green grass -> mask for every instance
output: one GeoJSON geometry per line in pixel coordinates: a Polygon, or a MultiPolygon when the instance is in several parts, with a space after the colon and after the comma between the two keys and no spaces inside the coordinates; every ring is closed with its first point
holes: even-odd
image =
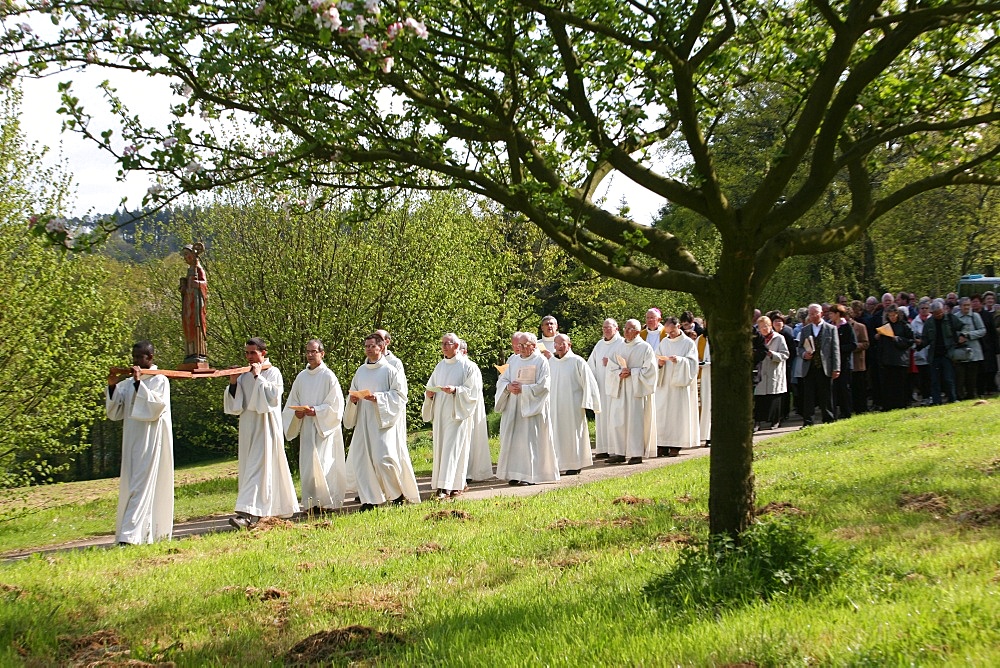
{"type": "Polygon", "coordinates": [[[66,639],[112,630],[135,659],[177,662],[178,666],[280,664],[292,646],[313,633],[359,625],[396,635],[398,642],[386,638],[337,646],[326,663],[369,662],[392,665],[692,665],[959,666],[1000,665],[1000,489],[1000,402],[863,416],[761,443],[755,463],[759,505],[785,503],[784,512],[766,515],[744,548],[706,543],[707,457],[632,476],[539,495],[397,508],[241,534],[222,534],[134,548],[61,553],[0,566],[0,665],[69,663],[77,658],[66,639]],[[652,501],[631,505],[614,502],[625,494],[652,501]],[[434,517],[438,510],[465,512],[469,517],[434,517]]]}

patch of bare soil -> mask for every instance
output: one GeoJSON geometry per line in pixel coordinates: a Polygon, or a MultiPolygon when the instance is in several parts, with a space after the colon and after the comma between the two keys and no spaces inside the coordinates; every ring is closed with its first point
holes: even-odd
{"type": "Polygon", "coordinates": [[[985,474],[989,475],[993,475],[1000,471],[1000,458],[995,458],[989,462],[981,469],[985,474]]]}
{"type": "Polygon", "coordinates": [[[632,495],[623,495],[613,500],[613,505],[649,505],[654,503],[653,499],[637,497],[632,495]]]}
{"type": "Polygon", "coordinates": [[[333,608],[375,611],[398,617],[404,615],[404,606],[398,594],[388,590],[380,589],[356,589],[349,592],[349,597],[331,603],[333,608]]]}
{"type": "Polygon", "coordinates": [[[946,498],[933,492],[925,492],[918,494],[903,494],[897,502],[900,508],[910,511],[924,512],[928,512],[936,514],[946,514],[949,509],[949,504],[946,498]]]}
{"type": "Polygon", "coordinates": [[[62,658],[61,665],[90,667],[105,666],[152,667],[164,668],[175,665],[171,662],[159,663],[151,663],[129,658],[131,650],[115,630],[105,629],[86,635],[77,637],[63,636],[58,637],[59,653],[62,658]]]}
{"type": "Polygon", "coordinates": [[[471,519],[471,515],[466,511],[458,509],[449,509],[445,510],[441,510],[430,513],[423,518],[426,520],[436,520],[453,519],[466,520],[471,519]]]}
{"type": "Polygon", "coordinates": [[[806,513],[789,502],[770,502],[764,506],[757,508],[754,515],[758,517],[771,514],[778,515],[784,514],[795,515],[802,515],[806,513]]]}
{"type": "Polygon", "coordinates": [[[985,405],[989,403],[989,401],[985,399],[980,399],[976,401],[975,401],[973,405],[976,406],[985,405]]]}
{"type": "Polygon", "coordinates": [[[679,545],[691,545],[695,544],[699,541],[689,534],[683,533],[673,533],[656,536],[656,546],[663,548],[679,545]]]}
{"type": "Polygon", "coordinates": [[[550,560],[549,564],[561,570],[564,570],[578,566],[589,561],[589,559],[575,556],[574,556],[550,560]]]}
{"type": "Polygon", "coordinates": [[[957,522],[976,528],[1000,524],[1000,505],[995,505],[990,507],[973,509],[959,513],[953,517],[957,522]]]}
{"type": "Polygon", "coordinates": [[[441,545],[435,542],[429,542],[421,545],[417,547],[415,551],[417,555],[425,555],[430,554],[441,551],[444,549],[441,545]]]}
{"type": "Polygon", "coordinates": [[[622,516],[614,519],[599,518],[592,520],[572,520],[565,518],[560,519],[546,527],[548,530],[562,530],[571,528],[586,527],[603,527],[608,526],[616,528],[628,528],[645,521],[644,518],[635,518],[627,516],[622,516]]]}
{"type": "Polygon", "coordinates": [[[10,595],[11,600],[15,600],[25,594],[24,589],[18,586],[5,583],[0,583],[0,592],[10,595]]]}
{"type": "Polygon", "coordinates": [[[261,533],[276,529],[281,529],[295,527],[294,523],[284,519],[276,517],[263,517],[249,529],[250,531],[256,533],[261,533]]]}
{"type": "Polygon", "coordinates": [[[242,592],[248,600],[257,600],[264,601],[280,599],[288,597],[289,593],[274,587],[270,587],[262,589],[250,586],[246,587],[230,586],[226,586],[219,591],[224,592],[242,592]]]}
{"type": "Polygon", "coordinates": [[[382,649],[403,643],[404,639],[397,634],[379,631],[370,627],[359,625],[353,625],[348,627],[319,632],[308,637],[295,644],[284,657],[285,661],[292,665],[304,665],[320,663],[329,663],[337,659],[360,660],[378,655],[382,649]]]}
{"type": "Polygon", "coordinates": [[[687,494],[683,494],[685,495],[680,496],[675,499],[678,503],[687,504],[692,502],[693,498],[687,494]]]}

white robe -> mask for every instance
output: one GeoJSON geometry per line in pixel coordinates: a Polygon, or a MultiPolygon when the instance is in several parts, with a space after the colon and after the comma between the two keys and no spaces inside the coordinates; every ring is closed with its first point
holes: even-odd
{"type": "MultiPolygon", "coordinates": [[[[598,385],[603,404],[607,405],[607,393],[606,368],[603,361],[605,357],[610,359],[610,352],[623,341],[622,336],[616,332],[614,337],[609,341],[602,338],[595,345],[588,359],[588,363],[598,385]]],[[[606,409],[599,413],[595,413],[595,453],[600,454],[608,453],[610,418],[606,409]]]]}
{"type": "Polygon", "coordinates": [[[473,361],[466,356],[465,361],[471,368],[475,383],[473,393],[477,401],[477,407],[473,419],[473,428],[471,441],[467,476],[468,480],[479,481],[485,480],[494,477],[492,455],[489,444],[488,429],[483,392],[483,384],[481,371],[473,361]]]}
{"type": "Polygon", "coordinates": [[[314,369],[306,368],[296,376],[286,402],[286,406],[282,414],[285,438],[290,441],[299,437],[299,467],[302,491],[301,502],[304,508],[318,507],[325,509],[342,508],[346,493],[346,470],[344,441],[341,423],[345,406],[343,394],[337,376],[322,362],[314,369]],[[290,406],[312,406],[317,415],[297,418],[290,406]]]}
{"type": "Polygon", "coordinates": [[[355,429],[347,459],[349,486],[356,490],[362,503],[379,505],[402,496],[412,503],[420,503],[419,493],[404,435],[400,438],[399,423],[405,419],[405,408],[407,400],[405,380],[397,367],[383,356],[375,363],[365,363],[357,370],[350,386],[351,390],[369,390],[376,398],[375,403],[364,398],[355,404],[348,399],[343,422],[345,427],[355,429]]]}
{"type": "Polygon", "coordinates": [[[556,446],[558,466],[561,470],[578,470],[593,465],[589,427],[586,412],[588,408],[597,414],[601,413],[601,402],[600,389],[588,363],[569,349],[561,359],[554,355],[549,361],[551,380],[550,403],[553,436],[556,446]]]}
{"type": "MultiPolygon", "coordinates": [[[[711,383],[711,363],[710,342],[705,338],[705,346],[704,357],[699,366],[700,385],[699,389],[700,407],[700,420],[699,428],[701,442],[711,441],[712,410],[711,383]]],[[[698,343],[696,339],[696,351],[698,343]]]]}
{"type": "Polygon", "coordinates": [[[169,382],[167,377],[159,375],[142,375],[137,390],[131,377],[119,382],[110,397],[106,388],[106,410],[108,418],[115,421],[124,420],[119,495],[116,522],[116,541],[134,544],[151,543],[158,540],[171,538],[174,506],[173,472],[173,447],[169,382]]]}
{"type": "Polygon", "coordinates": [[[657,456],[656,430],[657,418],[655,411],[654,393],[657,379],[657,368],[655,355],[650,345],[637,336],[630,343],[623,339],[611,352],[605,372],[605,384],[608,400],[604,410],[609,416],[609,432],[608,451],[610,455],[653,458],[657,456]],[[618,359],[619,355],[632,374],[624,380],[618,376],[623,368],[618,359]]]}
{"type": "Polygon", "coordinates": [[[554,355],[555,351],[555,337],[548,338],[543,336],[538,339],[538,345],[546,350],[550,353],[554,355]]]}
{"type": "Polygon", "coordinates": [[[475,380],[471,365],[457,355],[449,359],[442,359],[436,366],[427,384],[428,389],[435,387],[453,386],[456,390],[451,394],[439,390],[435,391],[432,399],[425,396],[422,408],[422,419],[433,424],[433,458],[431,488],[452,491],[461,491],[465,488],[474,422],[478,402],[475,393],[475,380]]]}
{"type": "Polygon", "coordinates": [[[501,443],[496,476],[501,479],[521,481],[531,483],[551,482],[559,479],[558,464],[552,436],[549,409],[550,374],[548,362],[537,350],[527,358],[516,356],[510,358],[508,368],[498,379],[495,402],[496,410],[502,413],[500,432],[501,443]],[[520,395],[510,394],[509,385],[516,379],[518,368],[535,367],[535,383],[522,384],[520,395]]]}
{"type": "Polygon", "coordinates": [[[238,493],[235,510],[259,517],[289,517],[300,510],[285,452],[280,400],[283,390],[283,376],[275,366],[262,369],[256,380],[250,372],[245,372],[237,378],[235,397],[231,395],[228,386],[224,392],[224,413],[239,416],[238,493]]]}
{"type": "Polygon", "coordinates": [[[682,334],[674,338],[666,337],[660,341],[657,356],[677,356],[677,362],[667,361],[660,370],[656,391],[657,445],[663,447],[695,448],[700,446],[700,434],[697,387],[698,356],[695,341],[682,334]]]}

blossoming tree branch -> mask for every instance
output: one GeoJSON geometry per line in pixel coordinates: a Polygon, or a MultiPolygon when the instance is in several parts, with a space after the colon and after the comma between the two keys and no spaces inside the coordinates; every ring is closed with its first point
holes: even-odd
{"type": "MultiPolygon", "coordinates": [[[[730,381],[713,385],[714,424],[709,505],[711,532],[737,535],[753,518],[749,326],[756,298],[784,258],[837,251],[857,240],[887,211],[930,190],[971,184],[998,185],[999,2],[974,0],[952,2],[627,0],[424,0],[417,2],[262,0],[256,4],[201,0],[155,3],[138,0],[33,0],[25,4],[6,1],[3,24],[4,80],[62,72],[65,124],[115,155],[123,173],[144,169],[157,177],[143,204],[164,204],[183,192],[206,191],[246,181],[311,188],[316,199],[284,201],[284,206],[322,206],[325,192],[358,189],[374,200],[408,189],[462,189],[530,220],[581,262],[603,274],[648,287],[689,292],[696,297],[710,323],[715,373],[730,381]],[[97,127],[73,90],[71,72],[77,67],[122,70],[168,78],[174,86],[173,121],[160,128],[144,123],[109,84],[104,91],[118,127],[97,127]],[[630,180],[664,203],[667,214],[707,221],[719,238],[711,257],[678,232],[633,221],[625,208],[595,196],[610,176],[630,180]],[[738,171],[716,159],[719,146],[740,138],[741,164],[738,171]],[[250,124],[252,132],[227,131],[225,120],[250,124]],[[904,164],[910,177],[889,179],[904,164]]],[[[39,212],[37,230],[64,244],[69,231],[46,228],[56,212],[39,212]]]]}

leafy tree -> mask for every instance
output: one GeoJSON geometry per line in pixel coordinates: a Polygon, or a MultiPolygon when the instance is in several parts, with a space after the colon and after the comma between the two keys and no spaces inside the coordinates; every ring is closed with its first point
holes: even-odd
{"type": "Polygon", "coordinates": [[[0,326],[0,487],[22,485],[50,478],[60,467],[64,456],[86,447],[89,428],[104,410],[101,398],[109,364],[121,363],[129,334],[125,316],[125,293],[108,283],[109,272],[104,258],[93,256],[70,257],[53,254],[40,237],[25,235],[25,216],[41,202],[57,210],[69,191],[67,179],[60,170],[39,169],[41,150],[25,144],[18,125],[18,93],[7,93],[0,101],[0,238],[4,270],[0,273],[0,292],[3,296],[0,326]]]}
{"type": "MultiPolygon", "coordinates": [[[[44,74],[51,67],[103,66],[167,76],[176,83],[175,121],[165,128],[148,127],[132,115],[109,85],[106,92],[121,121],[122,140],[111,129],[94,128],[68,83],[63,87],[67,123],[119,157],[122,170],[150,169],[163,180],[150,191],[150,201],[263,176],[272,181],[369,190],[373,196],[393,197],[396,187],[466,189],[526,218],[594,271],[641,286],[690,292],[712,323],[715,374],[742,379],[752,358],[745,330],[752,309],[778,267],[786,258],[839,251],[860,238],[878,218],[919,194],[950,185],[997,185],[997,140],[982,130],[998,120],[998,6],[990,1],[715,2],[710,0],[611,2],[428,0],[417,4],[286,0],[243,4],[206,0],[162,4],[95,0],[44,0],[34,8],[56,19],[62,32],[50,38],[26,25],[32,14],[8,9],[1,48],[13,57],[6,73],[44,74]],[[656,196],[702,217],[716,229],[721,249],[713,259],[695,256],[691,239],[640,224],[592,199],[598,185],[615,170],[656,196]],[[781,116],[773,143],[745,148],[761,178],[748,189],[732,190],[716,165],[717,126],[734,114],[781,116]],[[930,172],[892,188],[878,189],[871,176],[900,153],[923,160],[930,172]],[[198,128],[197,116],[246,118],[260,130],[225,136],[198,128]],[[742,102],[749,85],[781,100],[754,110],[742,102]],[[831,219],[809,216],[818,203],[842,202],[831,219]]],[[[750,387],[737,382],[713,384],[713,405],[727,407],[714,418],[710,502],[711,532],[739,534],[754,514],[750,387]]]]}

